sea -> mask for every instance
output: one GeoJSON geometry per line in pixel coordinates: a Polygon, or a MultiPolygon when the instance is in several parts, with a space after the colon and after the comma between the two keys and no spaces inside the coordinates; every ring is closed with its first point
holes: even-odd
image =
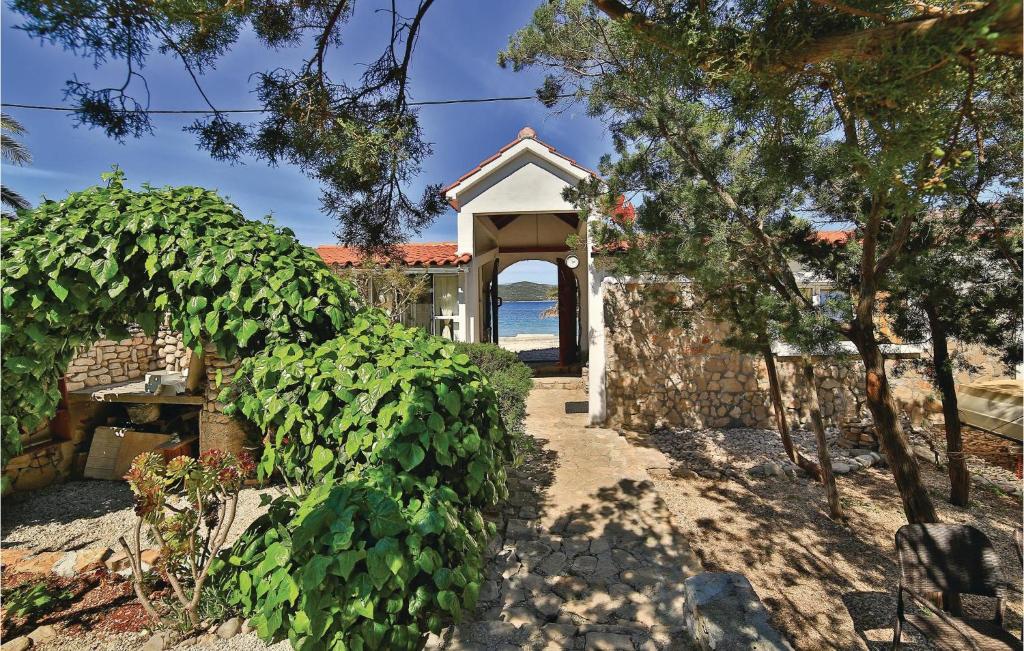
{"type": "Polygon", "coordinates": [[[558,333],[558,317],[546,318],[541,318],[540,314],[545,310],[557,304],[557,301],[504,301],[499,310],[499,336],[504,337],[522,334],[550,334],[554,335],[558,333]]]}

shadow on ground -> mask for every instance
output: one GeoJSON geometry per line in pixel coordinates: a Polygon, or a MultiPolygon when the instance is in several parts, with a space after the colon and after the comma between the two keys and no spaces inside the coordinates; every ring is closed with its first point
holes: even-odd
{"type": "Polygon", "coordinates": [[[133,497],[127,483],[119,481],[83,480],[57,484],[22,494],[16,494],[4,498],[0,527],[4,547],[30,546],[42,550],[76,550],[95,544],[110,526],[123,527],[133,521],[133,497]]]}
{"type": "MultiPolygon", "coordinates": [[[[702,477],[676,478],[666,469],[653,469],[651,473],[660,491],[704,566],[711,571],[738,571],[746,574],[772,614],[774,623],[801,649],[887,649],[891,643],[898,575],[893,538],[896,528],[905,523],[901,504],[888,469],[871,468],[839,478],[839,489],[848,518],[846,523],[832,521],[828,516],[822,486],[808,479],[752,478],[741,472],[713,480],[702,477]]],[[[997,546],[1005,578],[1019,577],[1020,567],[1012,547],[1012,531],[1020,523],[1020,503],[1004,497],[994,501],[984,496],[968,510],[952,507],[943,500],[949,482],[941,472],[927,468],[922,472],[942,521],[969,523],[986,532],[997,546]]],[[[671,459],[718,469],[731,462],[742,468],[744,451],[729,448],[728,430],[724,433],[725,461],[721,450],[709,450],[700,446],[658,445],[658,437],[634,436],[636,444],[654,446],[671,459]]],[[[1020,583],[1014,580],[1007,617],[1007,630],[1020,632],[1020,583]]],[[[965,599],[965,610],[974,616],[991,617],[993,600],[965,599]]],[[[911,633],[904,636],[904,649],[932,649],[911,633]]]]}
{"type": "Polygon", "coordinates": [[[506,520],[503,544],[495,546],[475,618],[452,631],[437,645],[452,649],[558,649],[565,648],[626,649],[691,649],[684,623],[682,580],[701,570],[680,532],[672,526],[670,514],[649,481],[609,478],[610,484],[587,496],[579,505],[569,508],[552,499],[551,488],[559,458],[539,439],[536,448],[512,477],[513,490],[505,512],[506,520]]]}

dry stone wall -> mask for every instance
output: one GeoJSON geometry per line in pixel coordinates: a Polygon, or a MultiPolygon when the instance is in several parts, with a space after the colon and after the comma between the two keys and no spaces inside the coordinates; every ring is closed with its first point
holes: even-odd
{"type": "Polygon", "coordinates": [[[182,371],[188,368],[190,351],[182,345],[180,335],[162,327],[155,336],[149,336],[136,327],[131,329],[131,337],[119,341],[99,340],[73,360],[66,375],[66,384],[69,391],[138,379],[153,370],[175,370],[182,371]]]}
{"type": "Polygon", "coordinates": [[[217,449],[237,454],[245,449],[248,438],[246,430],[242,422],[222,413],[227,404],[219,402],[218,397],[223,387],[231,383],[240,361],[236,359],[229,361],[219,357],[214,346],[206,346],[204,353],[206,378],[205,395],[206,401],[200,416],[200,451],[204,452],[211,449],[217,449]]]}
{"type": "MultiPolygon", "coordinates": [[[[606,401],[608,425],[629,428],[648,428],[661,425],[693,428],[774,427],[767,375],[762,358],[739,353],[722,345],[728,326],[720,322],[703,322],[690,329],[666,328],[650,298],[658,295],[656,286],[623,282],[605,287],[606,401]]],[[[845,420],[868,418],[863,391],[863,368],[856,358],[816,359],[821,409],[827,425],[840,426],[845,420]]],[[[909,361],[890,364],[890,382],[901,409],[915,422],[941,420],[941,405],[929,381],[909,361]]],[[[793,362],[779,359],[777,365],[784,400],[791,424],[798,427],[809,423],[807,384],[793,362]]],[[[958,382],[974,376],[999,376],[996,360],[977,349],[968,352],[976,371],[959,375],[958,382]]]]}

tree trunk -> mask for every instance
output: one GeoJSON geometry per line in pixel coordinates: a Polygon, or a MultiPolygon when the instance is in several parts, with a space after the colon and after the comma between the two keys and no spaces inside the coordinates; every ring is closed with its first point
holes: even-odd
{"type": "Polygon", "coordinates": [[[926,299],[924,305],[929,322],[932,339],[933,362],[936,384],[941,394],[944,419],[950,489],[949,501],[953,504],[962,507],[968,505],[970,478],[964,455],[963,444],[954,376],[948,351],[948,343],[945,326],[937,312],[936,307],[930,300],[926,299]]]}
{"type": "Polygon", "coordinates": [[[762,351],[769,382],[769,390],[775,414],[777,427],[788,458],[819,481],[823,479],[820,467],[812,461],[803,456],[794,446],[790,433],[773,353],[770,346],[765,346],[762,351]]]}
{"type": "Polygon", "coordinates": [[[831,517],[837,520],[843,519],[844,515],[831,463],[818,396],[818,389],[813,365],[809,357],[804,356],[801,361],[803,375],[808,387],[808,407],[817,444],[820,469],[828,503],[831,517]]]}
{"type": "Polygon", "coordinates": [[[897,418],[897,409],[887,380],[882,353],[874,336],[873,324],[867,327],[861,326],[853,335],[865,367],[865,392],[867,405],[871,413],[881,447],[891,469],[902,500],[908,522],[914,524],[939,522],[928,493],[921,482],[919,467],[910,449],[908,440],[897,418]]]}

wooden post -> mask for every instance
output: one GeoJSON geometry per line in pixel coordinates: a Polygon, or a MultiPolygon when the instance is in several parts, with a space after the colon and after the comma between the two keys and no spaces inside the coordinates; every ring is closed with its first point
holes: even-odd
{"type": "Polygon", "coordinates": [[[559,365],[568,366],[577,362],[576,319],[577,310],[576,306],[577,296],[576,279],[572,270],[568,268],[563,258],[557,258],[558,275],[559,357],[559,365]]]}
{"type": "Polygon", "coordinates": [[[498,293],[498,287],[499,259],[495,257],[490,286],[490,312],[491,342],[496,345],[499,343],[499,313],[500,301],[498,293]]]}

